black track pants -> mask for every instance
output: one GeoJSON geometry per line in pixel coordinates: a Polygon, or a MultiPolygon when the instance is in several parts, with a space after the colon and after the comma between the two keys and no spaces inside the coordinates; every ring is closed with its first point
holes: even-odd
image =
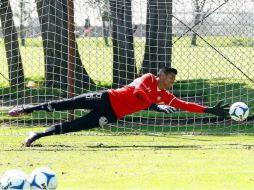
{"type": "Polygon", "coordinates": [[[116,122],[117,118],[114,113],[109,99],[109,95],[107,91],[103,92],[99,92],[87,93],[65,100],[48,102],[48,103],[37,106],[26,108],[24,111],[30,113],[37,110],[45,110],[49,112],[76,109],[87,109],[91,110],[89,113],[81,117],[71,121],[69,121],[54,125],[44,132],[45,134],[42,136],[47,136],[49,135],[80,131],[80,130],[89,129],[97,127],[106,125],[108,123],[116,122]]]}

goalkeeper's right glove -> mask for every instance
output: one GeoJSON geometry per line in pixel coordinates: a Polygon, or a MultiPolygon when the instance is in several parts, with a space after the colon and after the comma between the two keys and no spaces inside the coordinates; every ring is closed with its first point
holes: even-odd
{"type": "Polygon", "coordinates": [[[176,109],[167,105],[162,105],[158,104],[160,105],[156,104],[151,104],[150,108],[158,112],[163,112],[169,114],[167,113],[172,113],[176,111],[176,109]]]}
{"type": "Polygon", "coordinates": [[[229,112],[229,104],[226,104],[222,105],[223,102],[221,101],[219,102],[214,106],[212,107],[208,107],[203,111],[206,113],[208,113],[216,115],[220,117],[224,117],[224,118],[228,116],[229,112]]]}

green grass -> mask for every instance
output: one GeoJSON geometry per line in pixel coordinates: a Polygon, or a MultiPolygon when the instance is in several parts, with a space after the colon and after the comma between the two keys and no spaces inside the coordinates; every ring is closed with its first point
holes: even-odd
{"type": "Polygon", "coordinates": [[[23,136],[2,136],[0,139],[0,161],[0,173],[12,168],[21,169],[28,173],[38,167],[45,166],[49,166],[56,171],[59,179],[59,189],[192,189],[253,189],[254,183],[254,159],[253,154],[254,140],[252,136],[141,136],[62,136],[48,137],[40,140],[34,144],[34,147],[28,148],[24,148],[20,146],[24,138],[23,136]]]}
{"type": "MultiPolygon", "coordinates": [[[[232,78],[244,77],[232,66],[228,62],[201,40],[199,38],[197,47],[190,46],[190,37],[184,37],[174,44],[172,65],[179,70],[178,80],[195,79],[232,78]]],[[[112,62],[113,57],[112,46],[108,47],[105,46],[102,38],[78,38],[77,40],[80,54],[84,65],[89,75],[97,84],[108,85],[112,83],[112,62]]],[[[205,39],[215,47],[251,77],[254,76],[253,70],[254,60],[250,58],[254,56],[253,47],[247,45],[250,39],[249,38],[229,37],[206,37],[205,39]],[[237,44],[240,40],[244,45],[237,44]]],[[[24,69],[26,78],[33,79],[42,79],[44,76],[44,58],[41,38],[28,38],[26,41],[26,47],[22,47],[20,46],[24,69]]],[[[140,69],[144,51],[144,39],[139,38],[135,38],[135,56],[137,67],[140,69]]],[[[3,41],[3,40],[0,40],[0,63],[1,73],[8,78],[7,63],[3,41]]],[[[2,86],[8,86],[7,81],[0,75],[0,82],[2,86]]],[[[173,40],[177,40],[175,36],[173,40]]]]}

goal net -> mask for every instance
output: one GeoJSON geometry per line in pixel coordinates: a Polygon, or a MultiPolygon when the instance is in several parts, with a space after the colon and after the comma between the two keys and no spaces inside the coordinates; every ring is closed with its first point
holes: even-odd
{"type": "Polygon", "coordinates": [[[110,134],[114,133],[177,134],[213,134],[254,133],[253,121],[254,93],[254,0],[219,0],[215,1],[207,0],[74,0],[74,23],[69,20],[71,12],[67,0],[39,0],[35,1],[27,0],[1,0],[0,5],[0,17],[1,21],[0,40],[0,135],[22,135],[34,128],[50,126],[55,123],[67,121],[72,117],[76,118],[85,114],[90,110],[76,110],[70,113],[66,111],[47,113],[42,111],[17,118],[8,117],[8,111],[11,107],[36,105],[49,101],[66,99],[70,97],[70,89],[74,89],[73,96],[88,92],[121,87],[129,83],[135,78],[144,73],[150,72],[156,75],[159,69],[164,66],[175,67],[178,71],[177,80],[170,92],[183,100],[211,107],[220,101],[231,104],[239,101],[244,102],[250,107],[250,115],[245,122],[236,122],[229,118],[223,119],[207,114],[193,114],[180,109],[169,115],[146,110],[127,116],[117,122],[100,129],[92,130],[91,134],[100,132],[110,134]],[[73,76],[69,75],[71,66],[69,60],[72,55],[74,62],[72,70],[73,76]],[[74,24],[74,32],[70,29],[70,24],[74,24]],[[75,33],[74,37],[70,39],[71,31],[75,33]],[[70,42],[74,43],[74,48],[70,48],[70,42]]]}

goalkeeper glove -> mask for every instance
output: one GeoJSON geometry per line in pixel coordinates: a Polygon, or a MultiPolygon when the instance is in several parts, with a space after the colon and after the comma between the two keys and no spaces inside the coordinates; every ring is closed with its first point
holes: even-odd
{"type": "Polygon", "coordinates": [[[158,112],[163,112],[169,114],[167,113],[172,113],[176,111],[176,109],[167,105],[161,105],[155,104],[151,104],[150,108],[158,112]]]}
{"type": "Polygon", "coordinates": [[[229,104],[226,104],[222,105],[222,101],[218,102],[214,107],[209,107],[204,110],[205,113],[208,113],[216,115],[220,117],[226,117],[229,113],[229,104]]]}

